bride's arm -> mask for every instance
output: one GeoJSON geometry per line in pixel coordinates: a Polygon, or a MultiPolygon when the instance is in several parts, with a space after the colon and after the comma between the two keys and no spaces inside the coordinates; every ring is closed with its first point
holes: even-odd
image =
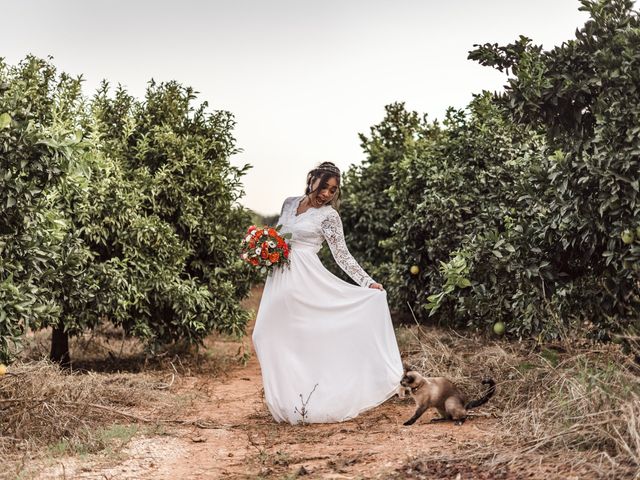
{"type": "Polygon", "coordinates": [[[321,225],[322,233],[327,242],[335,260],[342,269],[359,285],[363,287],[368,287],[375,282],[362,268],[353,257],[350,253],[345,242],[341,219],[337,211],[331,208],[326,218],[322,220],[321,225]]]}

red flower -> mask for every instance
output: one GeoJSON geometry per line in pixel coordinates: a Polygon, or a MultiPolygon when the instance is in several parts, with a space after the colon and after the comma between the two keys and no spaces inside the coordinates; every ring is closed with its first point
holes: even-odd
{"type": "Polygon", "coordinates": [[[242,253],[246,256],[242,259],[256,268],[256,275],[263,271],[265,266],[268,270],[281,265],[288,265],[289,247],[285,240],[274,227],[252,225],[246,230],[249,237],[249,241],[241,241],[242,253]],[[259,246],[260,254],[256,257],[256,251],[259,246]],[[271,242],[275,243],[273,248],[268,247],[271,242]],[[266,265],[267,260],[271,265],[266,265]]]}

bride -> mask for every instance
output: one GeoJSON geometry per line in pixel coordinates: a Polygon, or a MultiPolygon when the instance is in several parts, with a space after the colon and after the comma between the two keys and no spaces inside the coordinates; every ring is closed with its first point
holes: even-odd
{"type": "Polygon", "coordinates": [[[308,173],[305,195],[290,197],[284,201],[278,223],[282,225],[280,233],[292,233],[290,241],[290,266],[277,268],[267,277],[252,336],[255,351],[260,364],[267,407],[277,422],[300,423],[339,422],[353,418],[393,396],[404,372],[388,308],[386,291],[365,272],[351,255],[345,243],[342,224],[337,208],[340,195],[340,171],[332,162],[324,162],[308,173]],[[325,239],[336,262],[359,286],[344,281],[327,270],[317,255],[325,239]]]}

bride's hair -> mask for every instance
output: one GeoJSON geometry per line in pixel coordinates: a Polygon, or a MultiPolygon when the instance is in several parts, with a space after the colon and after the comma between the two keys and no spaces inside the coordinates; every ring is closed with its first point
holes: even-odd
{"type": "Polygon", "coordinates": [[[341,190],[340,186],[341,182],[341,176],[339,168],[333,162],[324,162],[308,172],[307,177],[307,184],[305,192],[306,195],[314,194],[320,187],[332,177],[336,178],[337,184],[338,186],[337,191],[330,203],[337,211],[339,208],[341,196],[341,190]],[[317,179],[321,179],[316,190],[312,190],[312,186],[317,179]]]}

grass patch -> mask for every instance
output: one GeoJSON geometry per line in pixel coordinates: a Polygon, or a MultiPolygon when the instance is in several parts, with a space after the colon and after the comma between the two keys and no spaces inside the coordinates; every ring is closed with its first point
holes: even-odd
{"type": "Polygon", "coordinates": [[[99,428],[96,432],[82,436],[77,435],[72,439],[63,439],[48,446],[47,449],[48,454],[53,457],[62,457],[74,455],[83,457],[89,454],[102,451],[108,454],[114,454],[121,450],[133,437],[140,430],[137,424],[114,424],[106,427],[99,428]]]}
{"type": "Polygon", "coordinates": [[[139,430],[138,425],[132,424],[125,425],[117,424],[102,429],[98,432],[97,437],[98,441],[105,447],[110,447],[115,445],[119,448],[127,444],[139,430]]]}
{"type": "Polygon", "coordinates": [[[519,372],[523,373],[536,368],[539,366],[531,362],[525,361],[517,365],[516,368],[519,372]]]}
{"type": "Polygon", "coordinates": [[[544,359],[551,364],[551,366],[555,367],[558,365],[559,361],[559,356],[558,352],[555,351],[547,348],[543,348],[540,353],[540,356],[544,359]]]}
{"type": "Polygon", "coordinates": [[[156,418],[169,419],[177,418],[181,412],[169,392],[164,374],[152,373],[116,373],[106,374],[66,372],[48,361],[33,362],[17,362],[9,367],[9,373],[0,378],[0,450],[3,455],[4,467],[9,477],[0,474],[0,478],[17,478],[26,475],[32,460],[73,456],[84,456],[100,452],[117,453],[139,430],[139,422],[147,428],[154,426],[156,418]]]}

